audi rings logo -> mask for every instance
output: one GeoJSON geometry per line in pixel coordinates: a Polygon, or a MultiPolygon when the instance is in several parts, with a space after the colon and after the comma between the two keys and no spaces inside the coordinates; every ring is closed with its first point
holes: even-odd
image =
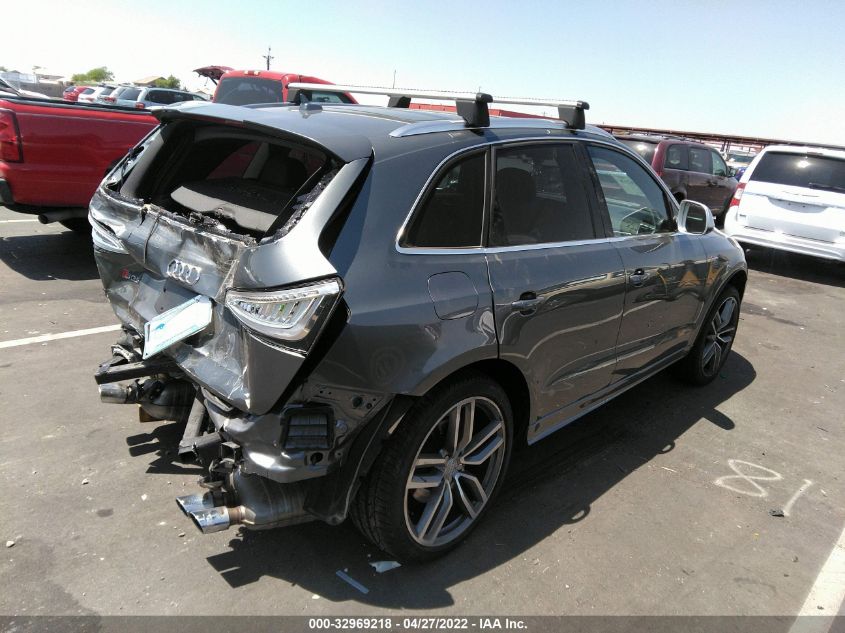
{"type": "Polygon", "coordinates": [[[200,279],[201,273],[201,269],[196,266],[188,264],[178,259],[173,259],[169,264],[167,270],[167,275],[188,285],[194,285],[200,279]]]}

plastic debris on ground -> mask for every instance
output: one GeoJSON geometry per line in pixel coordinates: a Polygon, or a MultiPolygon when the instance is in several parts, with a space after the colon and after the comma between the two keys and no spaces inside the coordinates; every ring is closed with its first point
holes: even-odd
{"type": "Polygon", "coordinates": [[[337,570],[336,575],[361,593],[365,594],[369,594],[369,589],[357,581],[352,578],[342,570],[337,570]]]}
{"type": "Polygon", "coordinates": [[[369,562],[369,565],[373,567],[377,573],[383,573],[399,567],[402,565],[396,561],[375,561],[373,562],[369,562]]]}

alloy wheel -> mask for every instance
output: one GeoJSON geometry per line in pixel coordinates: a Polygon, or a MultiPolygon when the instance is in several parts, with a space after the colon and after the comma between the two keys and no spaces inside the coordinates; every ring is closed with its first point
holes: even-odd
{"type": "Polygon", "coordinates": [[[710,376],[716,373],[721,367],[733,341],[736,328],[738,302],[734,297],[728,296],[715,312],[707,330],[701,356],[701,366],[703,374],[710,376]]]}
{"type": "Polygon", "coordinates": [[[501,410],[492,400],[482,397],[473,397],[458,402],[439,418],[422,443],[416,455],[406,482],[405,501],[405,520],[409,533],[416,542],[427,547],[438,547],[456,539],[470,527],[486,505],[500,477],[506,454],[506,428],[501,410]]]}

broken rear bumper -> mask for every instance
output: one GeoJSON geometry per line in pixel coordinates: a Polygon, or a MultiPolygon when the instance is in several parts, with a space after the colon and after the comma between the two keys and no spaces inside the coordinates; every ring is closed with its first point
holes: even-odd
{"type": "MultiPolygon", "coordinates": [[[[138,404],[155,419],[188,419],[185,434],[179,448],[180,455],[197,459],[208,471],[207,484],[216,490],[234,477],[267,480],[263,486],[269,490],[286,485],[305,487],[304,508],[308,516],[334,524],[344,520],[358,483],[368,470],[393,424],[410,406],[413,398],[380,396],[305,382],[286,403],[279,403],[265,414],[253,414],[236,408],[190,378],[173,359],[165,356],[141,360],[139,336],[128,330],[113,348],[113,357],[101,365],[95,375],[104,402],[138,404]],[[193,420],[198,406],[202,420],[193,420]]],[[[236,513],[227,519],[226,525],[245,522],[231,518],[242,516],[236,513]]],[[[228,498],[232,504],[240,499],[232,488],[228,498]]],[[[218,512],[215,520],[223,520],[218,512]]],[[[192,517],[199,526],[201,520],[192,517]]]]}

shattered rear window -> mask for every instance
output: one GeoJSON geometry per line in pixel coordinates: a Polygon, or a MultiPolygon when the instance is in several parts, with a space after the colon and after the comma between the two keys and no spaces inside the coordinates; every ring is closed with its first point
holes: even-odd
{"type": "Polygon", "coordinates": [[[231,128],[182,123],[180,127],[166,132],[164,143],[143,179],[138,197],[205,228],[222,233],[261,238],[269,233],[283,234],[290,230],[329,182],[338,167],[323,154],[315,150],[231,128]]]}

